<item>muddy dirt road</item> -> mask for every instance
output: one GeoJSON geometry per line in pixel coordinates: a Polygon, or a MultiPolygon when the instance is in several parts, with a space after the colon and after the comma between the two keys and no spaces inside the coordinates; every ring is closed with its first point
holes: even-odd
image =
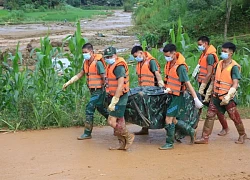
{"type": "MultiPolygon", "coordinates": [[[[82,35],[87,38],[89,42],[93,44],[96,50],[102,50],[108,46],[112,45],[117,48],[123,50],[132,47],[137,41],[133,33],[128,30],[132,27],[131,13],[127,13],[120,10],[115,10],[111,16],[97,16],[93,19],[89,19],[81,20],[82,35]]],[[[28,43],[30,43],[33,48],[40,46],[40,37],[45,37],[48,32],[53,46],[61,46],[63,38],[71,34],[76,30],[75,23],[66,23],[60,22],[62,23],[38,24],[33,24],[11,25],[0,25],[0,48],[2,52],[7,50],[13,52],[16,47],[17,43],[20,42],[20,50],[23,54],[25,59],[29,57],[29,53],[26,49],[28,43]]]]}
{"type": "MultiPolygon", "coordinates": [[[[216,121],[210,144],[206,145],[188,145],[189,138],[185,138],[182,144],[176,144],[174,150],[162,151],[157,149],[165,142],[165,134],[164,130],[151,130],[149,136],[136,136],[134,143],[129,151],[111,151],[107,148],[117,142],[116,138],[112,134],[112,127],[94,128],[92,139],[83,141],[76,140],[76,137],[82,133],[83,128],[77,128],[57,129],[26,132],[21,132],[6,134],[0,134],[0,179],[3,180],[67,180],[81,180],[85,179],[90,180],[109,180],[113,179],[130,180],[141,180],[148,179],[152,180],[175,179],[199,179],[208,180],[212,179],[219,180],[231,180],[250,179],[250,143],[249,139],[244,145],[238,145],[233,142],[237,137],[236,130],[231,120],[229,121],[230,133],[224,137],[216,136],[220,129],[220,123],[216,121]]],[[[244,120],[247,132],[250,136],[250,120],[244,120]]],[[[134,125],[127,125],[132,132],[140,129],[140,127],[134,125]]],[[[203,122],[200,122],[198,130],[198,135],[200,135],[203,122]]]]}

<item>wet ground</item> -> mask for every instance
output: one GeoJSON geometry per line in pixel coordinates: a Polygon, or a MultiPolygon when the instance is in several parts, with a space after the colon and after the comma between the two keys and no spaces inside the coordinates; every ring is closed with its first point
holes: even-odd
{"type": "MultiPolygon", "coordinates": [[[[209,179],[222,180],[246,180],[250,179],[250,143],[249,139],[244,145],[238,145],[234,143],[238,136],[232,121],[229,121],[230,133],[224,137],[216,136],[221,127],[217,120],[208,145],[188,145],[189,140],[187,137],[181,144],[176,143],[174,149],[165,151],[158,150],[158,147],[164,144],[165,138],[165,132],[163,129],[159,130],[151,130],[149,136],[136,136],[134,143],[129,151],[111,151],[107,148],[118,142],[113,135],[112,127],[95,127],[93,133],[93,138],[89,140],[81,141],[76,140],[76,137],[82,133],[83,129],[74,127],[65,129],[57,129],[0,134],[0,179],[7,180],[48,180],[81,180],[85,179],[90,180],[108,180],[112,179],[131,180],[139,180],[148,179],[153,180],[174,179],[211,180],[209,179]]],[[[243,120],[248,134],[250,135],[250,120],[243,120]]],[[[133,125],[128,125],[129,131],[138,131],[140,127],[133,125]]],[[[201,130],[203,125],[203,121],[199,123],[198,132],[198,137],[201,133],[201,130]]]]}
{"type": "MultiPolygon", "coordinates": [[[[97,16],[93,19],[86,19],[81,21],[82,36],[88,39],[89,42],[93,44],[96,50],[102,50],[111,45],[121,50],[121,52],[126,51],[130,48],[136,43],[138,43],[134,34],[130,30],[132,26],[131,13],[127,13],[120,10],[115,10],[111,16],[97,16]]],[[[63,38],[71,34],[76,30],[75,23],[61,23],[39,24],[6,25],[0,25],[0,48],[2,52],[7,51],[14,52],[15,49],[18,42],[20,42],[20,50],[25,58],[28,59],[29,53],[26,49],[28,43],[30,43],[34,49],[35,48],[40,46],[40,37],[45,37],[48,33],[51,40],[53,46],[61,46],[63,38]]],[[[27,63],[28,65],[32,65],[32,61],[27,63]]],[[[64,49],[67,51],[67,48],[64,49]]]]}

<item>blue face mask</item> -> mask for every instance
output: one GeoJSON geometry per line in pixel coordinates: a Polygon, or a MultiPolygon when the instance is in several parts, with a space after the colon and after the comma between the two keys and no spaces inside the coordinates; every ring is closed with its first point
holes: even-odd
{"type": "Polygon", "coordinates": [[[143,57],[138,57],[138,56],[134,59],[139,62],[143,61],[143,57]]]}
{"type": "Polygon", "coordinates": [[[229,54],[224,52],[223,53],[222,51],[220,56],[223,60],[227,60],[229,58],[229,54]]]}
{"type": "Polygon", "coordinates": [[[109,59],[105,59],[106,63],[110,65],[113,65],[111,64],[115,63],[115,58],[111,58],[109,59]]]}
{"type": "Polygon", "coordinates": [[[165,56],[165,60],[168,62],[172,61],[173,59],[173,58],[169,56],[165,56]]]}
{"type": "Polygon", "coordinates": [[[199,45],[198,48],[199,51],[204,51],[205,49],[206,48],[202,45],[199,45]]]}
{"type": "Polygon", "coordinates": [[[83,57],[85,60],[89,60],[91,57],[90,53],[83,53],[83,57]]]}

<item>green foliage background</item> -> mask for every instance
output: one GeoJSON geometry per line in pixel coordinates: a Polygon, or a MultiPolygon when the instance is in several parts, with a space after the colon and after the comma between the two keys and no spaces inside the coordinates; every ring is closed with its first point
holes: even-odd
{"type": "Polygon", "coordinates": [[[43,8],[48,9],[55,8],[66,3],[73,6],[77,7],[84,6],[90,6],[94,5],[101,6],[123,6],[124,0],[111,0],[107,1],[103,0],[4,0],[4,2],[3,4],[6,9],[16,10],[17,9],[21,9],[29,7],[31,9],[36,9],[43,8]]]}
{"type": "MultiPolygon", "coordinates": [[[[177,25],[177,21],[179,17],[182,19],[183,30],[187,32],[191,38],[196,38],[202,35],[213,36],[223,36],[224,30],[224,26],[226,15],[226,0],[144,0],[139,2],[136,10],[134,13],[134,18],[135,24],[139,27],[136,29],[140,29],[145,32],[149,32],[154,35],[159,37],[159,43],[165,42],[166,40],[170,38],[168,34],[169,30],[170,29],[177,25]]],[[[231,14],[228,31],[228,35],[232,36],[240,34],[250,33],[250,0],[233,0],[231,14]]]]}

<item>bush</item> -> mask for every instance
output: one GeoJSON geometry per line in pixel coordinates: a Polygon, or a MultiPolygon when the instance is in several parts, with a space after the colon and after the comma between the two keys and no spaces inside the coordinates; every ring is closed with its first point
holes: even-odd
{"type": "Polygon", "coordinates": [[[47,10],[44,6],[40,6],[38,10],[40,12],[45,12],[47,10]]]}
{"type": "Polygon", "coordinates": [[[21,9],[22,10],[25,12],[33,12],[35,8],[36,7],[32,4],[26,4],[22,6],[21,9]]]}
{"type": "Polygon", "coordinates": [[[123,7],[124,7],[124,11],[127,12],[133,12],[133,9],[134,5],[132,1],[131,0],[127,0],[126,2],[125,0],[123,7]]]}
{"type": "Polygon", "coordinates": [[[24,11],[22,10],[13,10],[6,19],[7,20],[12,22],[16,22],[24,20],[24,11]]]}

